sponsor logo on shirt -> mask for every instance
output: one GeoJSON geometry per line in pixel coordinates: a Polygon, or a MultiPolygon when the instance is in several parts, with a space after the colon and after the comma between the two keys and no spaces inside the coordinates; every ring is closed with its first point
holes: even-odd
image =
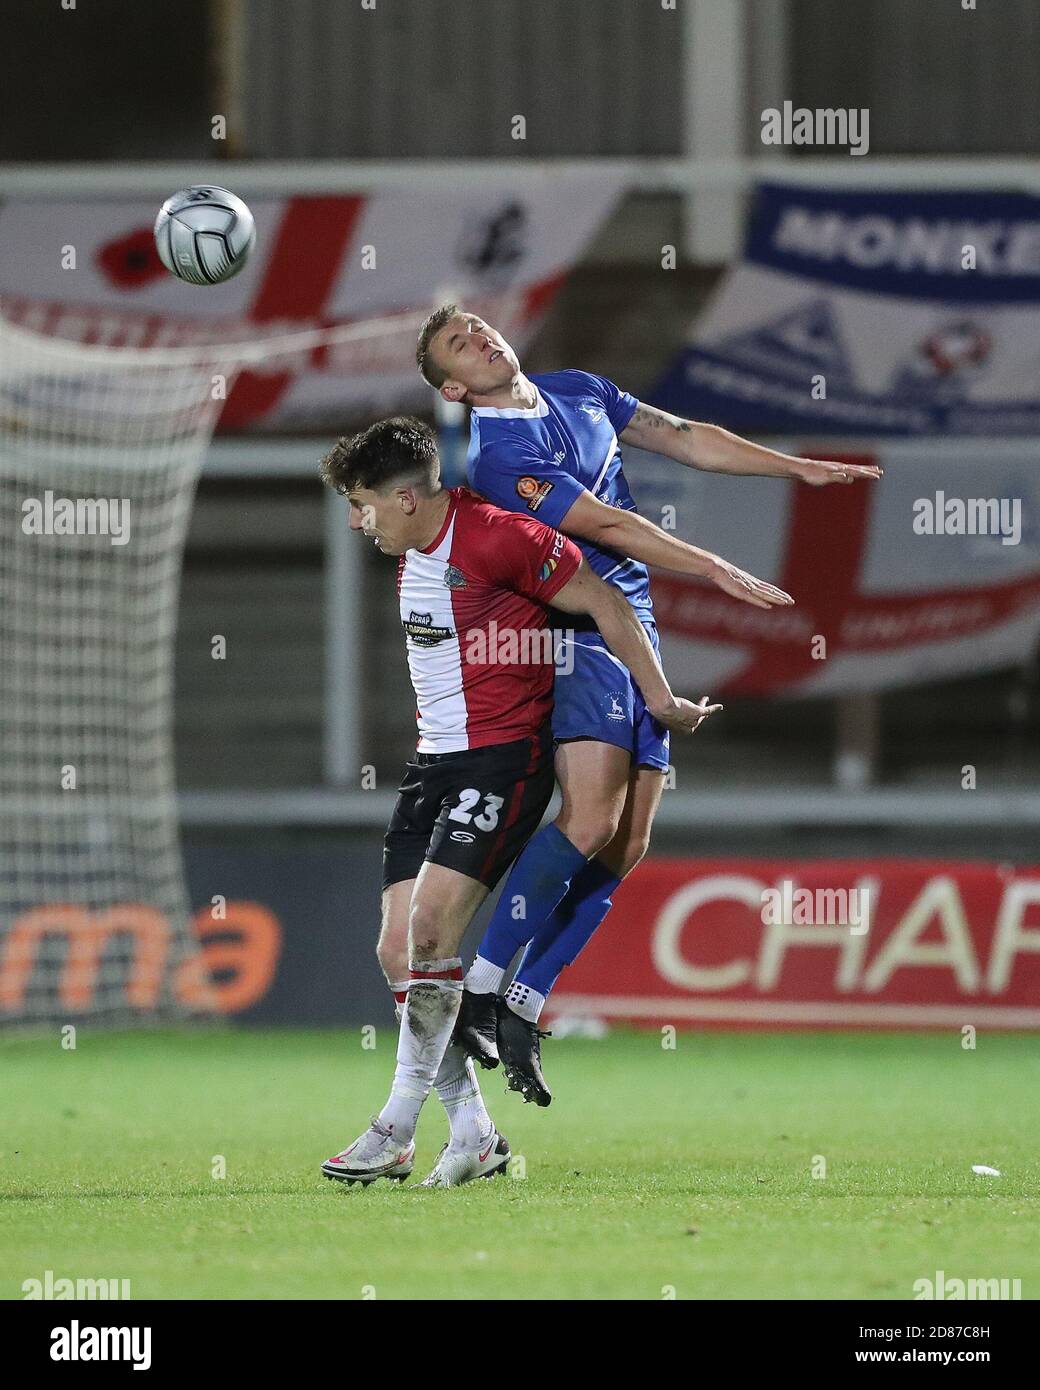
{"type": "Polygon", "coordinates": [[[559,559],[563,554],[564,538],[561,532],[556,532],[550,556],[542,566],[540,572],[540,578],[543,582],[548,579],[558,566],[559,559]]]}
{"type": "Polygon", "coordinates": [[[552,491],[554,484],[548,481],[542,481],[530,476],[524,476],[517,481],[516,488],[517,493],[527,504],[527,508],[531,513],[536,512],[547,495],[552,491]]]}
{"type": "Polygon", "coordinates": [[[433,626],[432,614],[419,612],[412,610],[403,625],[407,636],[418,646],[428,647],[453,637],[454,633],[449,628],[433,626]]]}
{"type": "Polygon", "coordinates": [[[443,579],[444,585],[450,589],[459,589],[467,586],[467,581],[463,573],[456,567],[450,564],[446,567],[443,579]]]}

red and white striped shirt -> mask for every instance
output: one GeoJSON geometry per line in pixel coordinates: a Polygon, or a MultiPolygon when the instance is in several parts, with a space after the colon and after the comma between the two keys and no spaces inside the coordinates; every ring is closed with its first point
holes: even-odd
{"type": "Polygon", "coordinates": [[[539,731],[551,712],[554,669],[544,607],[578,569],[582,553],[571,540],[532,517],[502,510],[461,487],[449,489],[449,506],[441,531],[427,548],[407,550],[398,561],[398,592],[411,678],[417,701],[418,751],[432,753],[454,752],[522,739],[539,731]]]}

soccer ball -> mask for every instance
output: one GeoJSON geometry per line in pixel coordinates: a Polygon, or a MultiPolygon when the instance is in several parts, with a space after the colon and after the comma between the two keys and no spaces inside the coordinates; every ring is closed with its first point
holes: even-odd
{"type": "Polygon", "coordinates": [[[158,253],[165,267],[179,278],[192,284],[207,285],[226,281],[242,269],[254,245],[256,236],[253,216],[245,203],[226,189],[207,185],[189,187],[168,198],[159,211],[154,230],[158,253]]]}

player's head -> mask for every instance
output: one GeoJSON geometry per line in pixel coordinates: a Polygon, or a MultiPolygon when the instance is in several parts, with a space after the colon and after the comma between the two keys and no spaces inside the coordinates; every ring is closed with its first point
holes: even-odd
{"type": "Polygon", "coordinates": [[[444,304],[428,317],[420,329],[416,351],[417,365],[425,380],[447,400],[455,402],[488,395],[507,387],[520,373],[518,356],[501,334],[476,315],[460,309],[454,304],[444,304]]]}
{"type": "Polygon", "coordinates": [[[434,432],[422,422],[412,417],[396,417],[379,421],[356,435],[341,438],[320,463],[322,480],[350,501],[350,529],[364,531],[384,553],[396,555],[428,540],[430,504],[442,494],[439,459],[434,432]]]}

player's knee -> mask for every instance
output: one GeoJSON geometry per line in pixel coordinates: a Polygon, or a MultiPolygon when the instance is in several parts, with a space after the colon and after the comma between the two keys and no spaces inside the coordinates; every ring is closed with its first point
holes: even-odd
{"type": "Polygon", "coordinates": [[[647,853],[649,846],[649,834],[645,835],[630,837],[621,848],[614,865],[614,871],[618,878],[624,878],[634,869],[647,853]]]}
{"type": "Polygon", "coordinates": [[[408,953],[407,940],[398,942],[384,936],[380,938],[377,947],[377,959],[386,978],[391,983],[408,978],[408,953]]]}
{"type": "Polygon", "coordinates": [[[560,829],[585,857],[591,857],[610,844],[617,832],[620,813],[609,808],[587,808],[580,813],[565,819],[561,818],[560,829]]]}
{"type": "Polygon", "coordinates": [[[426,904],[421,902],[412,905],[409,921],[409,936],[408,947],[410,959],[439,959],[445,956],[448,925],[437,911],[426,904]]]}
{"type": "Polygon", "coordinates": [[[622,879],[632,872],[645,855],[649,847],[650,839],[649,828],[641,833],[630,830],[625,836],[619,835],[597,855],[598,860],[614,875],[622,879]]]}

